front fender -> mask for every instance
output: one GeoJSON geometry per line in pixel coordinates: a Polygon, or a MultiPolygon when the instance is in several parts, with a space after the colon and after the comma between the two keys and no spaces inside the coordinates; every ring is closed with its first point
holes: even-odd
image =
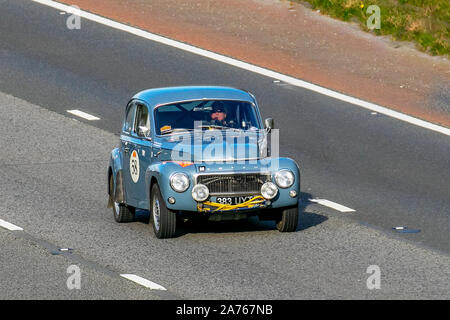
{"type": "MultiPolygon", "coordinates": [[[[188,208],[196,208],[196,202],[192,199],[191,193],[194,183],[194,175],[196,171],[195,166],[191,165],[184,168],[175,162],[162,162],[150,165],[146,172],[146,180],[150,190],[151,190],[152,181],[158,183],[161,193],[167,207],[172,210],[185,210],[188,208]],[[186,191],[181,193],[174,191],[170,185],[170,176],[178,172],[184,172],[189,178],[189,187],[186,191]],[[177,200],[175,204],[171,204],[167,201],[169,197],[173,197],[177,200]]],[[[149,204],[151,197],[150,192],[149,193],[149,204]]]]}
{"type": "Polygon", "coordinates": [[[123,157],[122,153],[119,148],[115,148],[111,153],[109,162],[108,175],[108,190],[109,198],[108,207],[112,207],[113,202],[126,203],[125,190],[123,184],[123,169],[122,165],[123,161],[122,162],[123,157]],[[111,179],[110,180],[111,175],[112,177],[113,186],[111,187],[110,183],[111,179]]]}
{"type": "Polygon", "coordinates": [[[299,167],[297,163],[293,159],[287,158],[276,158],[271,160],[270,164],[272,175],[272,182],[276,184],[275,177],[275,172],[279,170],[286,169],[290,170],[294,175],[294,182],[292,186],[285,189],[279,187],[279,192],[275,199],[272,200],[272,208],[287,207],[297,205],[300,197],[300,187],[301,177],[299,167]],[[290,190],[295,190],[297,194],[296,198],[292,198],[289,194],[290,190]]]}

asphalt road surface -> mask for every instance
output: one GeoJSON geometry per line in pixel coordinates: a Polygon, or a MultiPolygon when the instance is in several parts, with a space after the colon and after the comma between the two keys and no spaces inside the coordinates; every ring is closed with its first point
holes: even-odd
{"type": "Polygon", "coordinates": [[[26,0],[0,0],[0,195],[0,218],[21,227],[23,231],[0,230],[0,298],[99,298],[186,299],[235,298],[240,299],[381,298],[449,298],[450,253],[450,140],[447,136],[392,119],[316,93],[287,85],[276,84],[270,79],[84,20],[80,30],[66,29],[67,14],[26,0]],[[154,238],[146,211],[139,212],[138,222],[116,225],[107,206],[106,171],[109,153],[118,143],[118,133],[127,101],[135,93],[146,88],[191,84],[228,85],[246,89],[254,93],[260,104],[263,117],[273,116],[281,132],[281,154],[294,158],[301,167],[303,205],[297,233],[280,234],[273,224],[252,220],[243,222],[184,225],[177,238],[161,241],[154,238]],[[66,284],[69,265],[78,265],[82,272],[81,289],[69,290],[66,284]],[[125,273],[135,274],[163,286],[165,291],[147,289],[119,276],[125,273]],[[381,272],[381,289],[369,290],[366,285],[369,265],[378,265],[381,272]],[[310,198],[324,198],[351,208],[356,212],[344,213],[306,201],[310,198]],[[77,108],[98,117],[99,121],[78,120],[66,111],[77,108]],[[396,233],[391,228],[396,226],[405,226],[422,230],[415,234],[396,233]],[[74,248],[70,253],[54,254],[56,248],[74,248]]]}

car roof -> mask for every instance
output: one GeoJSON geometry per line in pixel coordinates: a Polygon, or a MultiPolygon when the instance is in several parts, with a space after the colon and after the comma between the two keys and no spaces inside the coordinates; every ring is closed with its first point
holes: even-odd
{"type": "Polygon", "coordinates": [[[175,87],[157,88],[145,90],[138,93],[132,98],[144,101],[152,108],[158,105],[183,101],[209,99],[214,100],[218,99],[229,100],[235,100],[246,101],[256,103],[252,95],[246,91],[230,87],[212,86],[184,86],[180,87],[175,87]]]}

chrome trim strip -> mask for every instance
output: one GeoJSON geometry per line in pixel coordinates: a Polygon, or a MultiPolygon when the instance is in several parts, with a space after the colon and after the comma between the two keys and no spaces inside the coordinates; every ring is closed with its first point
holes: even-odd
{"type": "Polygon", "coordinates": [[[197,172],[193,174],[194,178],[194,182],[197,183],[197,177],[203,175],[231,175],[236,174],[234,175],[243,174],[258,174],[272,176],[271,172],[269,171],[261,171],[255,170],[253,171],[223,171],[215,172],[217,171],[205,172],[197,172]]]}
{"type": "Polygon", "coordinates": [[[227,193],[211,193],[210,196],[220,197],[233,196],[231,197],[238,196],[254,196],[261,195],[261,192],[259,191],[254,193],[249,192],[245,192],[227,193]]]}

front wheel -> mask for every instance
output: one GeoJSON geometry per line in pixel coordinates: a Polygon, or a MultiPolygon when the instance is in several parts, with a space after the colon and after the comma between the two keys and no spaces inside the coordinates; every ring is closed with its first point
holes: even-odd
{"type": "Polygon", "coordinates": [[[276,225],[277,229],[281,232],[292,232],[296,231],[298,225],[299,209],[297,204],[295,207],[287,208],[280,209],[277,213],[276,225]]]}
{"type": "Polygon", "coordinates": [[[176,231],[176,223],[177,221],[175,212],[167,208],[163,198],[162,198],[159,186],[155,183],[152,188],[151,195],[151,219],[153,223],[153,229],[155,234],[158,239],[171,238],[175,235],[176,231]]]}

